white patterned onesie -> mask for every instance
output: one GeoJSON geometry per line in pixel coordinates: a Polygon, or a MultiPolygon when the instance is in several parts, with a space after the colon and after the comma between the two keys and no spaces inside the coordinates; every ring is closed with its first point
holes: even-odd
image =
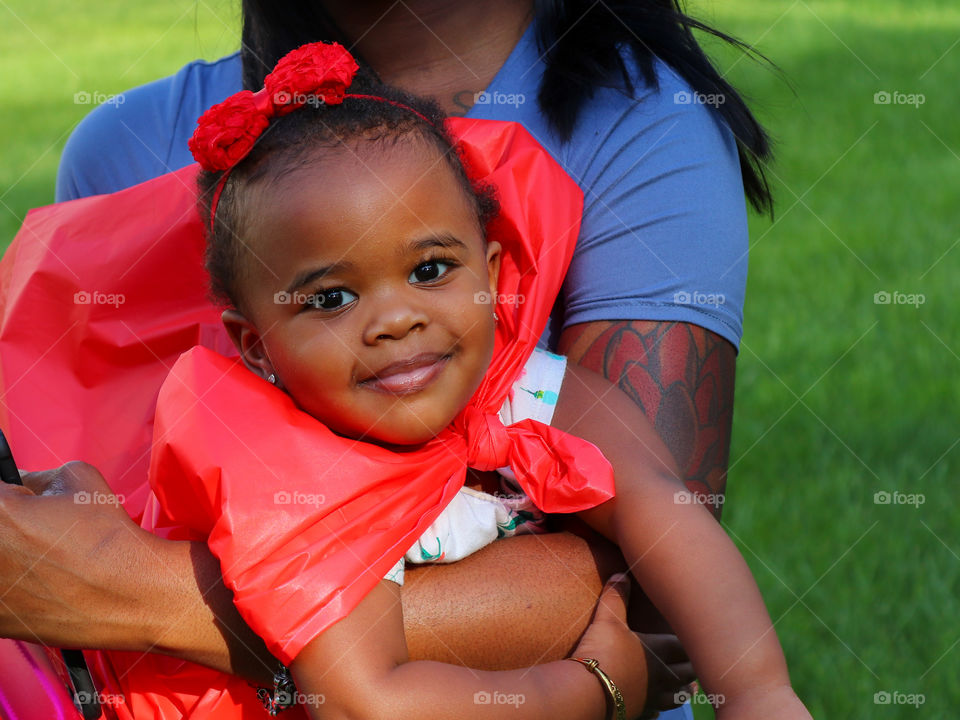
{"type": "MultiPolygon", "coordinates": [[[[402,585],[405,563],[450,563],[462,559],[499,538],[520,534],[545,532],[545,516],[522,491],[509,467],[498,469],[500,477],[500,491],[493,495],[466,487],[461,490],[394,567],[384,578],[402,585]]],[[[551,423],[566,366],[566,358],[537,348],[526,363],[522,374],[499,412],[500,420],[507,425],[529,418],[547,424],[551,423]]]]}

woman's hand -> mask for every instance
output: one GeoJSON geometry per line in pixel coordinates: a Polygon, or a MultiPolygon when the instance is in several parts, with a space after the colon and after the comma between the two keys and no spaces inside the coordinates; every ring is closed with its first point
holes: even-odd
{"type": "Polygon", "coordinates": [[[714,697],[716,720],[765,720],[770,717],[779,720],[812,720],[812,716],[789,685],[782,685],[765,688],[756,688],[735,698],[719,696],[714,697]]]}
{"type": "Polygon", "coordinates": [[[629,717],[639,716],[638,710],[643,707],[642,717],[651,717],[662,711],[677,707],[692,690],[692,684],[695,678],[691,664],[676,636],[668,633],[648,634],[634,632],[628,626],[626,621],[631,592],[631,578],[625,573],[618,573],[609,579],[602,592],[592,621],[574,652],[573,657],[594,658],[620,689],[625,701],[629,717]]]}
{"type": "Polygon", "coordinates": [[[611,577],[602,591],[592,620],[572,657],[598,660],[599,667],[610,677],[619,689],[623,697],[628,717],[639,717],[645,705],[648,673],[647,668],[646,649],[640,635],[629,628],[626,621],[630,590],[629,577],[625,574],[618,574],[611,577]]]}
{"type": "Polygon", "coordinates": [[[123,576],[136,578],[143,570],[135,563],[140,554],[150,554],[156,539],[133,523],[96,469],[83,463],[70,463],[54,470],[22,474],[23,487],[8,485],[0,486],[0,576],[5,591],[0,600],[0,635],[62,647],[87,646],[87,641],[113,639],[112,646],[132,649],[143,643],[146,628],[142,628],[144,597],[134,597],[118,579],[123,576]],[[116,633],[113,637],[104,638],[104,623],[116,633]]]}
{"type": "Polygon", "coordinates": [[[131,520],[97,469],[84,463],[74,462],[49,471],[20,474],[24,487],[0,484],[0,588],[0,635],[60,647],[80,647],[164,653],[238,675],[269,685],[276,662],[238,614],[220,576],[219,562],[202,543],[166,541],[147,532],[131,520]]]}

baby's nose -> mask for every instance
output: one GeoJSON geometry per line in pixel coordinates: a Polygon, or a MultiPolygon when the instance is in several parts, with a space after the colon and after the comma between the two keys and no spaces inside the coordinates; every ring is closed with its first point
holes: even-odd
{"type": "Polygon", "coordinates": [[[367,344],[375,344],[381,341],[391,339],[395,340],[403,338],[410,333],[426,327],[429,321],[428,313],[421,305],[406,301],[400,298],[383,301],[375,310],[365,328],[363,335],[363,341],[367,344]]]}

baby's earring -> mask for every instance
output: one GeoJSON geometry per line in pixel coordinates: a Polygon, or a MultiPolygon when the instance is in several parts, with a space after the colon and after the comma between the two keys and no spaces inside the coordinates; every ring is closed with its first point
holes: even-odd
{"type": "Polygon", "coordinates": [[[271,373],[266,380],[270,383],[275,385],[277,379],[275,374],[271,373]]]}
{"type": "Polygon", "coordinates": [[[495,322],[498,322],[499,318],[495,309],[493,311],[493,318],[495,322]]]}

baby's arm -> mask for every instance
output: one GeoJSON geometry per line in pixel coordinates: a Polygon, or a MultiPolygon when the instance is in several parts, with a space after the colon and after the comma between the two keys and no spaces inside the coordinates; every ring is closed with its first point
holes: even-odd
{"type": "MultiPolygon", "coordinates": [[[[372,720],[382,718],[429,720],[449,720],[510,717],[519,720],[568,718],[598,720],[607,716],[605,695],[599,680],[579,663],[559,661],[515,671],[482,671],[430,661],[409,661],[404,635],[399,586],[383,580],[350,614],[309,643],[295,658],[291,668],[300,694],[311,717],[338,720],[372,720]]],[[[597,612],[578,649],[589,652],[621,688],[629,710],[635,714],[643,705],[644,691],[633,680],[646,677],[642,644],[625,624],[625,602],[616,583],[606,585],[597,612]]]]}
{"type": "Polygon", "coordinates": [[[668,620],[693,662],[694,668],[708,692],[719,698],[718,717],[755,718],[810,718],[791,689],[785,659],[754,579],[739,552],[705,507],[695,502],[680,481],[677,466],[643,412],[623,393],[600,376],[581,367],[569,365],[552,424],[594,443],[610,460],[616,475],[616,498],[580,515],[594,528],[618,544],[634,577],[668,620]]]}

